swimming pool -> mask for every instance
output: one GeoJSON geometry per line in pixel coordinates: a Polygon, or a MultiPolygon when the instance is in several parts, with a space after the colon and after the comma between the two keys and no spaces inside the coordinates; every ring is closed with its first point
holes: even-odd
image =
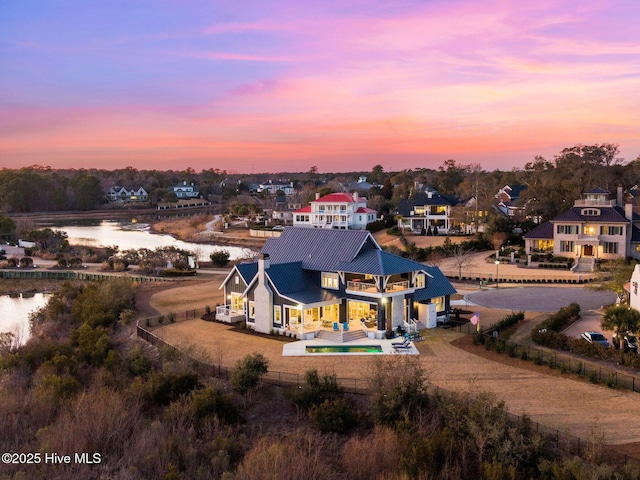
{"type": "Polygon", "coordinates": [[[305,347],[306,353],[382,353],[383,351],[381,345],[329,345],[323,346],[309,345],[305,347]]]}

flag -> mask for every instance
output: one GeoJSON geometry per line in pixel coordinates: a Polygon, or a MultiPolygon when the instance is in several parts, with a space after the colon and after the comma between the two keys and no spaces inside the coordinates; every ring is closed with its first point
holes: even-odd
{"type": "Polygon", "coordinates": [[[477,325],[479,322],[479,312],[476,312],[470,319],[471,324],[473,325],[477,325]]]}

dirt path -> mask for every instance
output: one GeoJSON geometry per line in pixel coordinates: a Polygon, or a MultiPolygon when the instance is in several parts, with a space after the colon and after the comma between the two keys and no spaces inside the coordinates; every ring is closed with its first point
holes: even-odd
{"type": "MultiPolygon", "coordinates": [[[[527,413],[535,422],[583,438],[589,438],[595,428],[603,432],[606,443],[614,445],[629,444],[640,441],[640,423],[627,419],[640,418],[640,395],[624,390],[616,390],[582,381],[569,376],[562,376],[551,370],[523,368],[494,361],[457,347],[451,343],[463,335],[448,330],[434,329],[424,331],[425,341],[416,344],[433,385],[453,391],[490,391],[505,402],[510,412],[517,414],[527,413]]],[[[270,359],[270,370],[293,373],[303,373],[312,366],[323,372],[335,373],[340,377],[366,380],[373,357],[363,356],[343,357],[282,357],[282,341],[238,332],[225,325],[197,320],[190,320],[165,326],[155,332],[173,344],[194,349],[214,363],[230,366],[248,353],[261,352],[270,359]]],[[[179,311],[180,302],[187,302],[183,309],[194,308],[194,294],[203,305],[212,304],[211,295],[218,293],[217,280],[194,286],[187,286],[155,293],[149,303],[162,313],[170,310],[179,311]]],[[[485,310],[480,316],[485,319],[491,314],[485,310]]]]}

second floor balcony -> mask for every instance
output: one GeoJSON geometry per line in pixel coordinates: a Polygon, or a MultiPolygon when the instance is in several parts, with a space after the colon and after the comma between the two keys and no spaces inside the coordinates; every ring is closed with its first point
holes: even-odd
{"type": "Polygon", "coordinates": [[[410,281],[405,281],[389,282],[383,290],[379,290],[376,284],[372,282],[355,280],[351,281],[347,281],[346,290],[356,293],[362,293],[375,294],[390,293],[411,290],[410,281]]]}

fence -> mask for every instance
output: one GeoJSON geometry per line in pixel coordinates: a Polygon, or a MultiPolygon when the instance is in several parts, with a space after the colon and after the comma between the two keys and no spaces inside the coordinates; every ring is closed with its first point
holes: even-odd
{"type": "Polygon", "coordinates": [[[0,270],[0,278],[11,279],[43,279],[66,280],[110,280],[124,278],[139,282],[144,282],[167,281],[171,279],[160,277],[152,277],[140,275],[135,275],[111,273],[88,272],[69,270],[39,270],[41,269],[29,270],[21,269],[19,270],[0,270]]]}
{"type": "Polygon", "coordinates": [[[550,283],[557,284],[583,284],[593,281],[595,277],[590,274],[577,274],[568,272],[564,273],[549,271],[540,272],[538,269],[530,269],[528,274],[518,274],[506,273],[499,272],[497,283],[495,274],[488,273],[480,271],[477,272],[465,270],[460,277],[456,272],[449,270],[443,272],[448,279],[456,281],[482,283],[486,282],[494,285],[498,283],[537,284],[546,284],[550,283]]]}
{"type": "MultiPolygon", "coordinates": [[[[534,431],[544,436],[548,442],[565,452],[579,456],[583,456],[589,453],[588,449],[593,443],[539,423],[528,420],[534,431]]],[[[262,380],[266,383],[281,387],[302,386],[305,381],[305,374],[275,371],[268,371],[262,380]]],[[[208,363],[189,356],[196,370],[203,374],[228,380],[231,370],[225,366],[208,363]]],[[[139,320],[137,324],[137,335],[144,340],[153,345],[178,351],[179,349],[165,341],[140,325],[140,322],[156,323],[160,317],[151,317],[151,318],[139,320]]],[[[347,378],[337,377],[338,384],[346,393],[361,394],[370,394],[371,390],[366,378],[347,378]]],[[[619,452],[609,447],[601,446],[601,453],[610,463],[622,465],[629,462],[640,463],[640,456],[634,457],[619,452]]],[[[461,394],[435,386],[429,387],[431,395],[453,398],[461,394]]],[[[180,321],[197,318],[202,310],[191,310],[174,316],[174,321],[180,321]]],[[[508,421],[513,424],[518,424],[525,421],[523,417],[505,411],[508,421]]],[[[457,328],[464,326],[460,324],[457,328]]]]}
{"type": "MultiPolygon", "coordinates": [[[[523,345],[483,333],[484,345],[490,345],[495,351],[543,365],[547,365],[551,368],[557,368],[565,372],[571,372],[589,379],[594,382],[603,383],[612,388],[624,388],[636,392],[640,392],[640,377],[595,363],[590,363],[588,359],[580,358],[539,347],[528,345],[523,345]]],[[[470,324],[455,326],[456,331],[467,333],[474,333],[470,329],[470,324]]],[[[471,325],[472,330],[476,328],[471,325]]]]}

